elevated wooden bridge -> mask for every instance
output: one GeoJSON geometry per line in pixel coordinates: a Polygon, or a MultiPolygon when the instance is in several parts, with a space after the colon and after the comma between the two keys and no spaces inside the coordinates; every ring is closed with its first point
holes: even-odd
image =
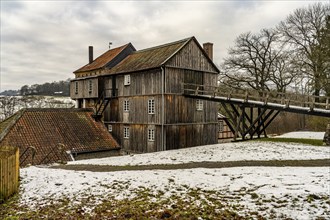
{"type": "Polygon", "coordinates": [[[243,139],[256,137],[260,138],[263,133],[266,136],[265,130],[281,111],[324,117],[330,117],[330,97],[295,94],[291,93],[283,93],[268,91],[241,90],[235,89],[230,90],[219,87],[214,87],[187,83],[182,85],[182,93],[187,97],[215,101],[220,103],[224,110],[225,115],[228,117],[227,123],[234,134],[234,140],[240,137],[243,139]]]}

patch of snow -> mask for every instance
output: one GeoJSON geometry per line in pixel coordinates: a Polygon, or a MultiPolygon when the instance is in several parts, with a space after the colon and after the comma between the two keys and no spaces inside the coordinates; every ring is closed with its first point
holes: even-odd
{"type": "Polygon", "coordinates": [[[325,132],[318,132],[304,131],[301,131],[297,132],[291,132],[280,135],[279,136],[275,136],[275,138],[295,138],[308,139],[323,140],[325,132]]]}
{"type": "Polygon", "coordinates": [[[265,142],[260,142],[254,141],[252,142],[243,142],[219,144],[202,146],[182,149],[151,153],[131,155],[85,160],[81,160],[70,162],[68,164],[82,164],[105,165],[119,166],[136,165],[168,164],[179,164],[193,162],[199,162],[208,161],[213,162],[253,160],[293,160],[326,159],[330,157],[330,147],[322,146],[323,147],[291,143],[265,142]]]}
{"type": "Polygon", "coordinates": [[[23,192],[21,196],[21,204],[29,205],[36,208],[64,198],[68,199],[73,203],[78,203],[85,198],[94,198],[89,205],[96,204],[105,199],[113,196],[117,199],[130,198],[134,196],[134,191],[146,187],[156,194],[159,190],[165,192],[164,196],[177,195],[183,195],[187,187],[201,190],[212,190],[216,192],[217,199],[221,199],[224,203],[240,205],[244,207],[242,213],[249,211],[257,211],[266,218],[274,211],[279,215],[284,214],[294,219],[312,219],[316,216],[330,217],[326,212],[329,207],[323,200],[311,202],[305,202],[310,195],[330,198],[330,172],[329,167],[246,167],[215,169],[207,169],[203,168],[179,170],[161,170],[105,172],[73,171],[47,168],[29,167],[20,170],[23,178],[21,185],[23,192]],[[285,206],[273,207],[285,202],[285,206]],[[258,198],[251,198],[253,192],[258,198]]]}

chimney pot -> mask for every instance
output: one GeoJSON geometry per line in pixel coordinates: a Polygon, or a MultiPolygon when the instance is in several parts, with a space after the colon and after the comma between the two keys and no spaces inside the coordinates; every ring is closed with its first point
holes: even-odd
{"type": "Polygon", "coordinates": [[[203,48],[206,53],[211,60],[213,60],[213,43],[208,42],[203,44],[203,48]]]}
{"type": "Polygon", "coordinates": [[[89,63],[90,65],[93,61],[93,46],[89,46],[89,63]]]}

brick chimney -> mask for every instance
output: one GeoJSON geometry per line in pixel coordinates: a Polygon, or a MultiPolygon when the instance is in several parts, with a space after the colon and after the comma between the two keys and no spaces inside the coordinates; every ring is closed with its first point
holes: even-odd
{"type": "Polygon", "coordinates": [[[93,46],[89,46],[89,63],[90,65],[93,61],[93,46]]]}
{"type": "Polygon", "coordinates": [[[213,43],[208,42],[203,44],[203,48],[206,53],[211,60],[213,60],[213,43]]]}

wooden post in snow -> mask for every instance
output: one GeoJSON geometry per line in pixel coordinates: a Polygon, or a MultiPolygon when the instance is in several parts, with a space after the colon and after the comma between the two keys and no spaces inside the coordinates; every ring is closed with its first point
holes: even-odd
{"type": "Polygon", "coordinates": [[[330,122],[327,126],[326,131],[324,137],[324,141],[323,139],[324,143],[328,146],[330,146],[330,122]]]}

